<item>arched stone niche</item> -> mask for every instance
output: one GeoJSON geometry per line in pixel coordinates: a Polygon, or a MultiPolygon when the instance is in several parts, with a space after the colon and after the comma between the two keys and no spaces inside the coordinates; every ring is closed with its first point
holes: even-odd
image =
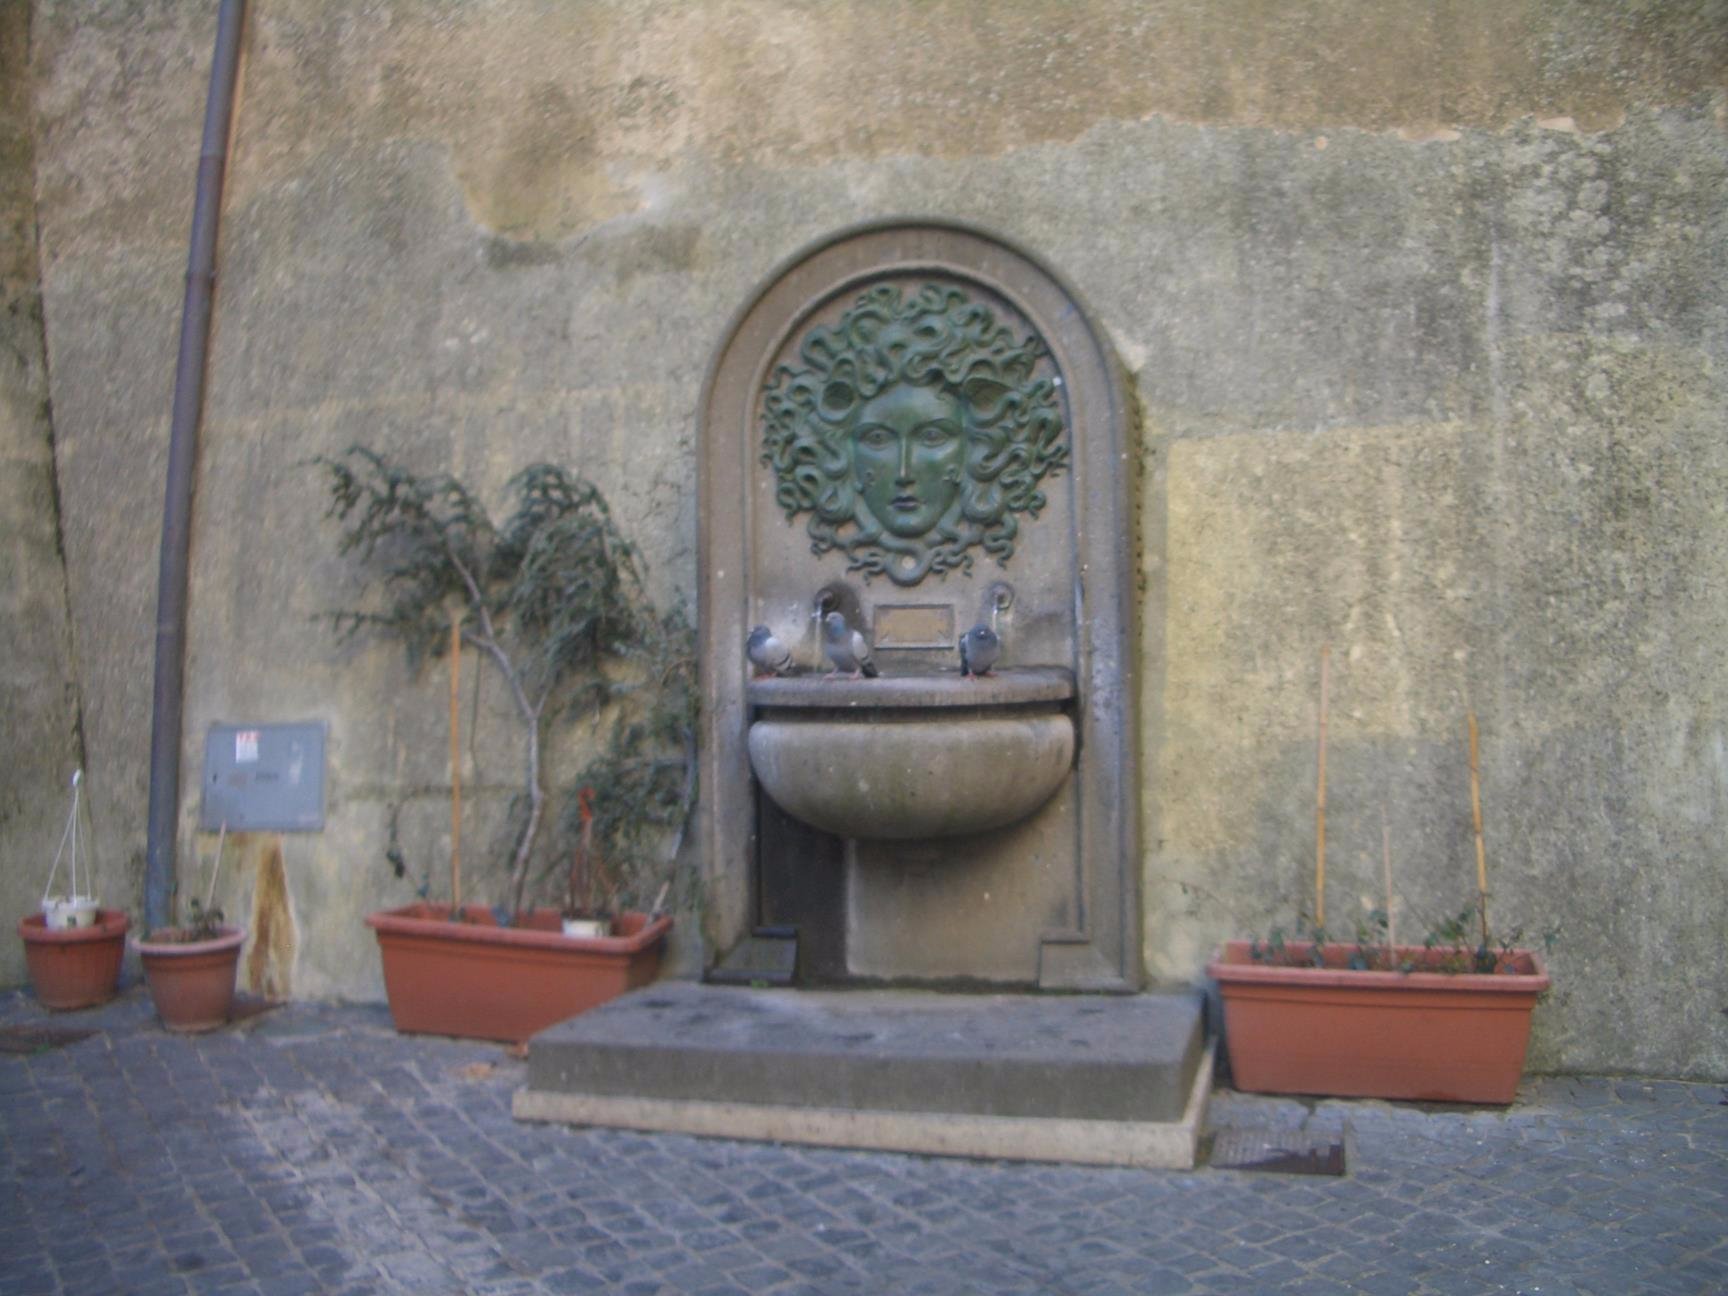
{"type": "MultiPolygon", "coordinates": [[[[800,926],[804,971],[818,979],[1032,985],[1055,989],[1133,989],[1141,977],[1134,631],[1131,398],[1104,335],[1069,288],[1031,255],[978,228],[927,220],[893,220],[838,232],[785,262],[731,322],[708,375],[700,410],[700,607],[704,712],[700,821],[707,888],[705,936],[718,957],[763,921],[800,926]],[[754,778],[747,735],[758,718],[813,717],[825,705],[836,722],[913,727],[933,716],[906,702],[944,708],[932,730],[1015,716],[1016,678],[1072,680],[1055,708],[1072,723],[1075,758],[1057,793],[1021,822],[972,835],[926,840],[839,839],[781,811],[754,778]],[[894,688],[825,683],[818,610],[833,606],[874,640],[877,662],[894,688]],[[1003,688],[960,681],[957,636],[981,620],[1001,631],[1003,688]],[[762,623],[793,650],[797,680],[753,683],[744,641],[762,623]],[[902,432],[894,409],[929,404],[902,432]]],[[[899,778],[912,790],[992,777],[992,750],[962,743],[899,778]]],[[[840,768],[839,777],[868,786],[887,770],[840,768]]]]}

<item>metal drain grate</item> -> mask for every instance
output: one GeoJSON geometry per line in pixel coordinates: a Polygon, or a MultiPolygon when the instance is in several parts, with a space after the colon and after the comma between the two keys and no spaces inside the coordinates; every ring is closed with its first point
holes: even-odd
{"type": "Polygon", "coordinates": [[[1296,1131],[1224,1130],[1215,1134],[1207,1161],[1212,1168],[1316,1176],[1342,1176],[1346,1169],[1344,1145],[1340,1140],[1314,1138],[1296,1131]]]}
{"type": "Polygon", "coordinates": [[[0,1026],[0,1053],[32,1054],[76,1043],[96,1033],[93,1029],[30,1025],[0,1026]]]}

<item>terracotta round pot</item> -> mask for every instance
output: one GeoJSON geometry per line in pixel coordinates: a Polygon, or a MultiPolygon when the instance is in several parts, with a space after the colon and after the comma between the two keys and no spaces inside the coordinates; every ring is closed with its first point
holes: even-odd
{"type": "Polygon", "coordinates": [[[25,945],[26,962],[35,997],[46,1007],[55,1010],[75,1010],[107,1002],[116,992],[129,920],[123,911],[98,910],[94,922],[88,926],[50,930],[42,913],[29,914],[19,922],[18,931],[25,945]]]}
{"type": "Polygon", "coordinates": [[[179,1032],[199,1032],[219,1028],[229,1021],[234,994],[237,963],[246,932],[242,928],[223,927],[213,940],[182,942],[172,939],[178,929],[164,929],[137,943],[147,981],[158,1015],[167,1029],[179,1032]]]}

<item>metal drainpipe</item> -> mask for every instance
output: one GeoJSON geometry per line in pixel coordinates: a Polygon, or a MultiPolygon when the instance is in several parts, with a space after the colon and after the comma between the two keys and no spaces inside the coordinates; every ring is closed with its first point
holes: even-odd
{"type": "Polygon", "coordinates": [[[210,327],[217,231],[246,0],[221,0],[200,156],[172,410],[159,572],[145,891],[145,930],[167,925],[175,880],[175,855],[180,792],[185,627],[192,493],[210,327]]]}

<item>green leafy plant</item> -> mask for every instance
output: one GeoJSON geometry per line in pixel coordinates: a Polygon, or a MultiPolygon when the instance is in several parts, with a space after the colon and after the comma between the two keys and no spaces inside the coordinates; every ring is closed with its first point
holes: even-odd
{"type": "Polygon", "coordinates": [[[1265,943],[1256,938],[1251,941],[1250,956],[1253,961],[1271,966],[1324,966],[1324,954],[1329,938],[1324,928],[1313,924],[1309,916],[1304,912],[1298,914],[1293,939],[1287,939],[1283,927],[1274,927],[1265,943]]]}
{"type": "MultiPolygon", "coordinates": [[[[1422,958],[1399,958],[1387,939],[1389,924],[1385,909],[1374,908],[1356,922],[1352,941],[1328,952],[1331,939],[1324,929],[1310,926],[1306,915],[1299,915],[1294,938],[1288,938],[1282,927],[1274,927],[1266,939],[1252,939],[1249,954],[1253,962],[1280,967],[1314,966],[1359,971],[1440,972],[1450,974],[1514,974],[1521,970],[1515,954],[1525,941],[1525,930],[1518,926],[1481,941],[1474,928],[1479,915],[1476,906],[1466,906],[1456,914],[1443,917],[1429,928],[1421,942],[1422,958]]],[[[1558,937],[1557,929],[1544,934],[1544,949],[1551,950],[1558,937]]]]}
{"type": "Polygon", "coordinates": [[[189,944],[213,940],[220,936],[225,917],[221,907],[207,906],[203,900],[195,896],[188,901],[188,917],[186,922],[179,926],[160,929],[151,932],[149,938],[151,942],[163,944],[189,944]]]}
{"type": "MultiPolygon", "coordinates": [[[[1482,818],[1477,726],[1474,711],[1466,712],[1469,781],[1477,881],[1475,903],[1438,922],[1424,937],[1422,959],[1399,958],[1392,918],[1394,905],[1391,837],[1386,808],[1381,808],[1382,854],[1385,907],[1372,909],[1355,923],[1354,942],[1344,953],[1328,948],[1329,938],[1324,924],[1326,888],[1326,756],[1330,650],[1325,644],[1320,648],[1316,780],[1316,843],[1313,899],[1315,915],[1311,929],[1307,913],[1298,916],[1296,944],[1286,941],[1282,929],[1274,928],[1268,940],[1251,939],[1249,951],[1252,962],[1285,968],[1305,965],[1362,971],[1396,969],[1407,973],[1415,970],[1457,973],[1516,973],[1522,970],[1514,953],[1524,931],[1517,927],[1498,939],[1492,935],[1488,913],[1489,892],[1482,818]],[[1478,933],[1472,937],[1472,919],[1478,933]]],[[[1550,930],[1545,939],[1551,949],[1556,933],[1550,930]]]]}
{"type": "Polygon", "coordinates": [[[1284,931],[1282,927],[1273,927],[1267,940],[1263,942],[1257,937],[1252,938],[1250,944],[1250,957],[1253,962],[1274,966],[1292,966],[1289,955],[1284,931]]]}
{"type": "Polygon", "coordinates": [[[1376,908],[1356,920],[1353,945],[1347,965],[1353,970],[1365,970],[1384,969],[1392,956],[1388,943],[1389,918],[1386,909],[1376,908]]]}
{"type": "Polygon", "coordinates": [[[559,828],[564,838],[589,843],[589,867],[597,883],[636,908],[658,904],[669,885],[670,873],[660,861],[676,861],[696,798],[698,698],[694,629],[681,608],[669,612],[643,621],[625,654],[628,666],[611,688],[612,721],[605,745],[577,775],[566,794],[559,828]]]}
{"type": "Polygon", "coordinates": [[[219,907],[206,907],[198,897],[192,897],[189,902],[189,918],[184,930],[184,940],[189,943],[216,939],[225,918],[223,910],[219,907]]]}
{"type": "MultiPolygon", "coordinates": [[[[1479,916],[1478,907],[1471,906],[1438,921],[1424,937],[1423,946],[1429,957],[1429,970],[1478,974],[1512,973],[1518,971],[1516,951],[1526,943],[1526,931],[1521,925],[1498,933],[1479,934],[1471,929],[1479,916]]],[[[1551,952],[1558,939],[1559,929],[1551,928],[1542,935],[1543,951],[1551,952]]]]}
{"type": "Polygon", "coordinates": [[[1494,970],[1494,959],[1485,939],[1479,942],[1472,941],[1470,925],[1475,912],[1467,906],[1456,914],[1445,917],[1435,924],[1424,937],[1423,947],[1430,957],[1434,970],[1458,973],[1494,970]]]}
{"type": "Polygon", "coordinates": [[[329,513],[342,527],[340,547],[378,577],[382,592],[372,606],[328,614],[343,637],[374,633],[402,644],[411,672],[450,652],[452,624],[503,681],[523,733],[521,788],[512,813],[508,905],[493,906],[506,919],[521,913],[548,801],[543,759],[549,722],[584,712],[596,718],[620,703],[609,744],[577,781],[595,789],[595,839],[605,848],[653,824],[686,818],[694,798],[694,721],[677,733],[656,718],[669,709],[686,718],[695,711],[694,689],[669,700],[657,691],[694,679],[693,641],[668,634],[683,617],[656,611],[644,591],[641,555],[617,528],[603,494],[592,483],[555,465],[535,464],[507,483],[514,506],[503,524],[496,524],[471,490],[447,474],[418,474],[363,446],[354,446],[339,456],[314,459],[329,487],[329,513]],[[642,777],[662,760],[680,765],[683,781],[642,777]],[[688,744],[659,750],[688,732],[688,744]],[[647,703],[634,696],[646,687],[647,703]]]}

